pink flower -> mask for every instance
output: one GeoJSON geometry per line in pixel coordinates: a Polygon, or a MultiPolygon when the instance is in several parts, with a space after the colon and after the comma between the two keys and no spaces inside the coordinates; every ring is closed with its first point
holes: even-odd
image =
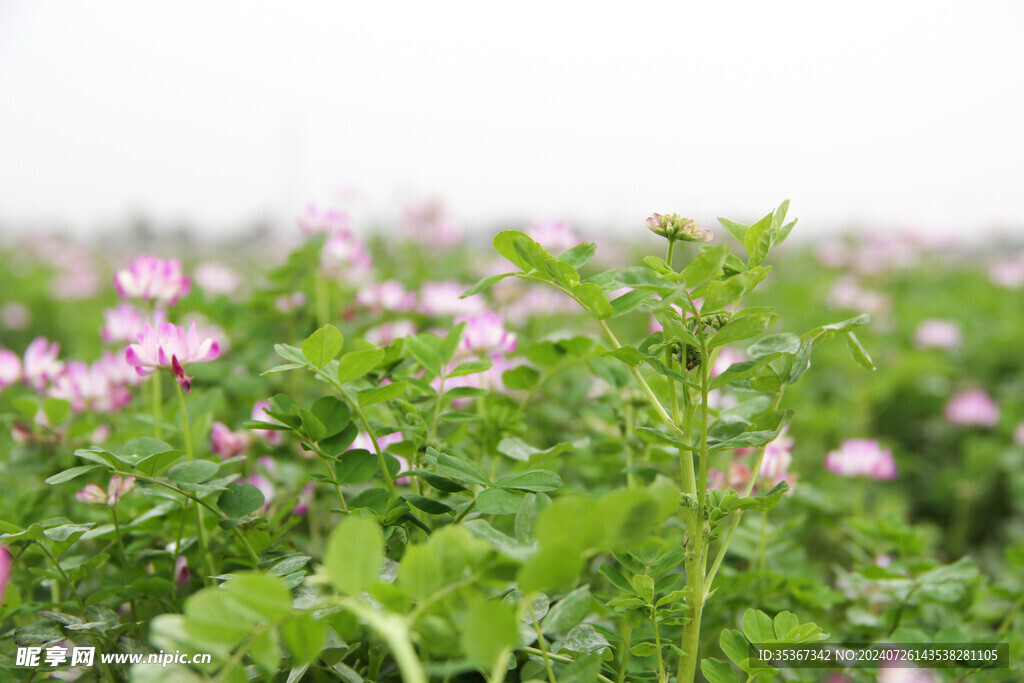
{"type": "Polygon", "coordinates": [[[999,407],[983,389],[974,389],[957,394],[952,398],[945,408],[945,418],[950,424],[966,426],[979,426],[989,428],[993,427],[998,423],[1000,416],[999,407]]]}
{"type": "Polygon", "coordinates": [[[1014,431],[1014,435],[1013,440],[1015,445],[1020,446],[1024,446],[1024,422],[1020,422],[1016,427],[1014,431]]]}
{"type": "Polygon", "coordinates": [[[365,285],[356,293],[356,302],[362,306],[369,308],[376,312],[389,311],[406,312],[414,309],[416,305],[416,294],[407,290],[402,283],[396,280],[389,280],[384,282],[365,285]]]}
{"type": "Polygon", "coordinates": [[[310,205],[299,219],[300,230],[306,235],[327,234],[331,235],[348,230],[349,218],[345,212],[332,209],[321,210],[314,206],[310,205]]]}
{"type": "Polygon", "coordinates": [[[716,377],[727,370],[733,364],[743,362],[748,360],[745,355],[728,347],[722,347],[719,352],[715,362],[711,369],[710,373],[711,377],[716,377]]]}
{"type": "Polygon", "coordinates": [[[882,448],[878,441],[871,439],[848,439],[843,442],[840,449],[832,451],[826,456],[825,463],[826,469],[841,476],[863,476],[875,479],[886,480],[894,479],[897,473],[895,461],[890,450],[882,448]]]}
{"type": "Polygon", "coordinates": [[[291,509],[291,514],[297,516],[303,516],[307,514],[312,501],[315,489],[315,485],[311,482],[303,486],[297,497],[297,504],[291,509]]]}
{"type": "Polygon", "coordinates": [[[113,357],[109,355],[91,365],[80,361],[72,361],[67,364],[63,371],[54,381],[47,393],[51,397],[67,400],[75,412],[79,413],[89,409],[101,412],[112,412],[120,409],[130,401],[130,394],[123,383],[116,381],[109,372],[111,367],[110,362],[113,357]]]}
{"type": "Polygon", "coordinates": [[[962,346],[963,338],[960,329],[954,322],[941,319],[927,319],[920,323],[915,333],[915,343],[918,348],[935,348],[947,350],[954,350],[962,346]]]}
{"type": "Polygon", "coordinates": [[[209,337],[200,341],[194,321],[187,332],[183,329],[171,323],[161,323],[155,331],[148,323],[138,337],[139,343],[130,345],[125,354],[126,361],[135,367],[138,375],[148,375],[158,368],[171,368],[176,379],[183,389],[189,392],[191,380],[184,372],[183,367],[192,362],[212,361],[219,356],[220,348],[217,342],[209,337]]]}
{"type": "Polygon", "coordinates": [[[249,436],[245,431],[233,432],[224,424],[218,421],[213,421],[211,428],[211,450],[223,459],[227,459],[235,456],[244,454],[247,450],[249,443],[249,436]]]}
{"type": "Polygon", "coordinates": [[[1024,284],[1024,252],[1021,252],[1016,255],[1009,258],[1003,259],[991,264],[988,273],[990,282],[1000,287],[1008,289],[1020,289],[1024,284]]]}
{"type": "Polygon", "coordinates": [[[396,339],[416,334],[417,330],[415,325],[411,321],[402,319],[383,323],[366,331],[364,335],[365,340],[375,345],[385,346],[390,344],[396,339]]]}
{"type": "Polygon", "coordinates": [[[122,496],[126,494],[134,488],[135,478],[130,476],[122,479],[121,475],[113,475],[109,481],[107,491],[95,484],[88,484],[81,490],[76,493],[76,499],[83,503],[100,505],[106,504],[112,507],[117,505],[122,496]]]}
{"type": "MultiPolygon", "coordinates": [[[[269,402],[265,400],[254,404],[251,414],[251,419],[264,422],[276,423],[278,422],[264,411],[271,407],[269,402]]],[[[265,429],[253,429],[253,433],[267,442],[272,445],[276,445],[280,444],[282,437],[280,431],[265,429]]]]}
{"type": "Polygon", "coordinates": [[[526,233],[526,234],[543,246],[553,255],[557,256],[582,241],[571,229],[565,221],[552,221],[548,222],[536,221],[526,233]]]}
{"type": "Polygon", "coordinates": [[[303,292],[299,291],[290,294],[278,296],[275,300],[275,308],[283,313],[289,313],[305,305],[306,301],[306,297],[303,292]]]}
{"type": "Polygon", "coordinates": [[[241,278],[234,270],[218,262],[204,262],[195,267],[195,278],[202,290],[211,295],[225,294],[230,295],[237,293],[241,286],[241,278]]]}
{"type": "Polygon", "coordinates": [[[365,277],[373,265],[373,261],[362,240],[349,231],[343,231],[332,234],[323,246],[321,257],[321,269],[330,277],[340,277],[349,282],[355,282],[365,277]]]}
{"type": "Polygon", "coordinates": [[[178,555],[175,561],[174,574],[174,583],[179,586],[186,584],[191,580],[191,574],[188,566],[187,557],[182,555],[178,555]]]}
{"type": "Polygon", "coordinates": [[[191,285],[189,277],[183,274],[180,261],[176,259],[162,259],[147,255],[140,255],[124,270],[119,271],[114,278],[114,284],[120,296],[124,298],[138,298],[173,305],[177,303],[178,299],[187,295],[190,291],[191,285]]]}
{"type": "Polygon", "coordinates": [[[22,376],[22,366],[21,359],[12,351],[5,349],[0,349],[0,389],[16,383],[20,381],[22,376]]]}
{"type": "Polygon", "coordinates": [[[32,341],[26,350],[23,362],[23,380],[30,386],[39,391],[62,372],[65,363],[56,360],[59,352],[59,344],[49,342],[45,337],[38,337],[32,341]]]}
{"type": "Polygon", "coordinates": [[[0,605],[4,600],[4,596],[6,588],[9,582],[11,572],[13,565],[13,557],[10,552],[6,547],[0,546],[0,605]]]}
{"type": "Polygon", "coordinates": [[[444,281],[442,282],[428,282],[421,285],[419,298],[420,302],[419,309],[424,314],[434,316],[457,315],[472,315],[480,313],[484,310],[484,301],[482,297],[475,296],[464,299],[459,298],[468,287],[455,281],[444,281]]]}
{"type": "Polygon", "coordinates": [[[117,307],[104,310],[104,317],[105,323],[101,332],[102,339],[108,343],[116,343],[123,342],[130,343],[137,340],[138,335],[143,329],[146,319],[144,315],[130,304],[121,302],[117,307]]]}
{"type": "Polygon", "coordinates": [[[834,308],[860,311],[878,315],[887,313],[891,306],[888,297],[875,291],[862,288],[859,282],[853,276],[844,276],[836,281],[827,296],[827,303],[834,308]]]}
{"type": "Polygon", "coordinates": [[[501,355],[514,351],[516,347],[516,336],[505,328],[502,316],[494,312],[486,311],[479,314],[468,316],[460,316],[455,319],[456,325],[464,321],[466,325],[459,347],[460,352],[469,355],[492,356],[501,355]]]}
{"type": "Polygon", "coordinates": [[[0,324],[11,330],[21,330],[27,327],[31,318],[31,314],[27,306],[18,301],[9,301],[0,306],[0,324]]]}

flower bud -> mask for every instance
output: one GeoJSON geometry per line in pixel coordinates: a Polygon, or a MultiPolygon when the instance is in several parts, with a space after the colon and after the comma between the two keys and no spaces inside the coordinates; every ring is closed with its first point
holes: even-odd
{"type": "Polygon", "coordinates": [[[666,215],[654,213],[645,222],[648,228],[653,232],[671,241],[708,242],[714,237],[710,229],[697,227],[694,220],[682,217],[677,214],[670,214],[666,215]]]}

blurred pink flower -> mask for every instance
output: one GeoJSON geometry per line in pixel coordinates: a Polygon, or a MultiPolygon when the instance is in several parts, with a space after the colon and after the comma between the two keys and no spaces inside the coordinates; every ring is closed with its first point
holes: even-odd
{"type": "Polygon", "coordinates": [[[303,486],[297,497],[297,503],[291,510],[291,515],[301,516],[306,515],[312,502],[315,489],[315,485],[311,482],[303,486]]]}
{"type": "Polygon", "coordinates": [[[448,214],[442,202],[436,199],[429,199],[424,201],[409,204],[403,211],[403,220],[406,230],[415,241],[425,246],[436,248],[450,246],[462,240],[463,232],[461,228],[448,214]]]}
{"type": "Polygon", "coordinates": [[[901,665],[888,665],[885,662],[878,670],[878,683],[938,683],[938,679],[932,673],[927,670],[914,667],[908,667],[901,665]]]}
{"type": "MultiPolygon", "coordinates": [[[[271,407],[268,401],[265,400],[255,403],[251,412],[251,419],[263,422],[278,423],[275,419],[266,413],[265,410],[271,407]]],[[[255,429],[251,431],[271,445],[279,445],[282,439],[281,432],[276,430],[262,429],[255,429]]]]}
{"type": "Polygon", "coordinates": [[[458,298],[470,287],[453,281],[423,283],[420,288],[418,311],[424,314],[434,316],[457,315],[470,315],[477,314],[483,311],[485,307],[485,302],[482,296],[472,296],[465,299],[458,298]]]}
{"type": "Polygon", "coordinates": [[[709,469],[708,474],[708,489],[716,489],[727,488],[739,491],[743,491],[749,482],[751,474],[750,468],[746,465],[738,461],[734,461],[730,462],[728,472],[723,472],[713,468],[709,469]]]}
{"type": "Polygon", "coordinates": [[[720,350],[710,372],[711,377],[716,377],[727,370],[733,364],[743,362],[749,360],[744,354],[728,347],[723,347],[720,350]]]}
{"type": "Polygon", "coordinates": [[[877,440],[869,439],[848,439],[843,442],[839,449],[828,453],[825,460],[825,468],[838,475],[847,477],[862,476],[882,480],[890,480],[895,478],[897,473],[895,461],[890,450],[882,448],[877,440]]]}
{"type": "Polygon", "coordinates": [[[122,302],[114,308],[109,308],[104,311],[104,325],[101,331],[103,341],[109,343],[119,343],[123,342],[130,343],[137,341],[138,334],[142,331],[147,319],[145,315],[130,304],[122,302]]]}
{"type": "Polygon", "coordinates": [[[347,213],[332,209],[319,209],[311,204],[299,219],[299,226],[302,232],[307,235],[312,235],[324,233],[331,235],[348,230],[349,218],[347,213]]]}
{"type": "Polygon", "coordinates": [[[278,296],[275,300],[275,308],[283,313],[289,313],[306,304],[306,296],[302,291],[297,291],[292,293],[278,296]]]}
{"type": "Polygon", "coordinates": [[[123,479],[120,475],[113,475],[110,480],[106,491],[97,485],[92,483],[88,484],[81,490],[76,493],[75,498],[81,502],[89,504],[116,506],[121,498],[134,488],[135,478],[130,476],[123,479]]]}
{"type": "Polygon", "coordinates": [[[226,265],[218,262],[209,261],[198,264],[195,269],[195,280],[203,291],[211,295],[232,295],[237,293],[241,287],[242,281],[238,274],[226,265]]]}
{"type": "Polygon", "coordinates": [[[22,365],[20,357],[12,351],[5,349],[0,349],[0,389],[16,383],[20,381],[22,376],[22,365]]]}
{"type": "Polygon", "coordinates": [[[846,276],[837,280],[827,295],[827,304],[835,308],[869,313],[875,315],[887,313],[890,309],[890,302],[887,296],[880,293],[862,288],[858,281],[853,276],[846,276]]]}
{"type": "Polygon", "coordinates": [[[27,327],[31,318],[31,314],[27,306],[18,301],[6,301],[0,308],[0,324],[10,330],[21,330],[27,327]]]}
{"type": "Polygon", "coordinates": [[[178,299],[185,296],[190,292],[191,286],[189,277],[183,274],[180,261],[176,259],[162,259],[148,255],[140,255],[126,269],[119,271],[114,278],[114,284],[120,296],[124,298],[138,298],[173,305],[177,303],[178,299]]]}
{"type": "Polygon", "coordinates": [[[544,247],[552,254],[556,256],[576,245],[582,241],[571,229],[565,221],[536,221],[525,233],[544,247]]]}
{"type": "Polygon", "coordinates": [[[1010,257],[998,260],[990,265],[988,273],[990,282],[998,286],[1008,289],[1020,289],[1024,284],[1024,251],[1010,257]]]}
{"type": "Polygon", "coordinates": [[[211,450],[222,459],[226,459],[243,454],[247,451],[249,444],[249,434],[243,431],[233,432],[223,422],[213,421],[211,428],[211,450]]]}
{"type": "Polygon", "coordinates": [[[516,335],[505,328],[503,317],[497,313],[487,311],[475,315],[455,317],[455,324],[465,322],[466,326],[459,347],[460,352],[467,355],[492,356],[502,355],[514,351],[516,347],[516,335]]]}
{"type": "Polygon", "coordinates": [[[963,337],[959,327],[952,321],[941,319],[926,319],[919,324],[915,333],[915,343],[918,348],[936,348],[948,350],[955,350],[962,345],[963,337]]]}
{"type": "Polygon", "coordinates": [[[3,603],[5,591],[9,581],[13,564],[13,557],[9,550],[4,546],[0,546],[0,604],[3,603]]]}
{"type": "Polygon", "coordinates": [[[363,242],[354,234],[346,230],[333,233],[325,243],[321,255],[321,267],[325,274],[331,277],[339,277],[350,283],[358,282],[366,277],[373,265],[372,259],[363,242]]]}
{"type": "Polygon", "coordinates": [[[130,401],[130,394],[124,383],[116,381],[109,371],[110,356],[99,360],[91,365],[81,361],[69,361],[60,375],[55,378],[47,393],[51,397],[65,400],[70,403],[73,411],[79,413],[89,410],[100,412],[112,412],[120,409],[130,401]]]}
{"type": "Polygon", "coordinates": [[[998,405],[983,389],[973,389],[958,394],[950,400],[945,409],[945,418],[951,424],[965,426],[979,426],[989,428],[993,427],[999,422],[1000,412],[998,405]]]}
{"type": "Polygon", "coordinates": [[[1015,445],[1020,446],[1024,446],[1024,422],[1020,422],[1016,427],[1014,431],[1014,435],[1013,440],[1015,445]]]}
{"type": "Polygon", "coordinates": [[[191,580],[191,573],[188,566],[187,556],[180,555],[175,559],[174,572],[174,583],[179,586],[186,584],[191,580]]]}
{"type": "Polygon", "coordinates": [[[135,366],[138,375],[148,375],[158,368],[169,367],[182,388],[189,392],[191,380],[184,372],[183,367],[192,362],[212,361],[220,355],[219,343],[210,338],[200,340],[194,321],[187,332],[183,329],[171,323],[161,323],[155,331],[148,323],[138,337],[139,343],[130,345],[126,351],[125,358],[129,364],[135,366]]]}
{"type": "Polygon", "coordinates": [[[60,347],[56,342],[50,343],[45,337],[38,337],[33,340],[25,351],[22,368],[23,372],[22,377],[27,384],[38,391],[42,390],[45,386],[62,372],[65,363],[56,360],[60,347]]]}
{"type": "Polygon", "coordinates": [[[408,320],[402,319],[383,323],[366,331],[363,336],[366,341],[376,345],[385,346],[391,344],[394,340],[411,335],[416,334],[417,330],[415,324],[408,320]]]}
{"type": "Polygon", "coordinates": [[[362,306],[369,308],[378,313],[384,311],[406,312],[414,309],[416,305],[416,293],[407,290],[402,283],[396,280],[389,280],[384,282],[367,284],[360,288],[356,295],[356,302],[362,306]]]}

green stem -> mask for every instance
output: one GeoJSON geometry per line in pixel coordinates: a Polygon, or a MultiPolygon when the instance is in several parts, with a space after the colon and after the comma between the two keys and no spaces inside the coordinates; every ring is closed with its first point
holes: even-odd
{"type": "Polygon", "coordinates": [[[152,416],[154,424],[154,438],[158,440],[162,439],[162,387],[161,374],[160,371],[153,373],[150,382],[150,395],[152,416]]]}
{"type": "MultiPolygon", "coordinates": [[[[212,557],[209,552],[205,529],[202,519],[201,509],[197,506],[195,510],[198,544],[200,553],[206,568],[206,573],[203,578],[204,584],[209,584],[211,576],[216,574],[213,563],[212,557]]],[[[175,386],[181,414],[182,427],[186,456],[189,461],[194,461],[194,454],[184,395],[180,384],[175,380],[175,386]]]]}
{"type": "MultiPolygon", "coordinates": [[[[110,509],[121,560],[121,565],[126,571],[128,567],[127,553],[125,549],[119,524],[116,506],[110,506],[110,509]]],[[[138,636],[139,620],[136,611],[135,600],[129,602],[129,606],[135,632],[138,636]]]]}
{"type": "Polygon", "coordinates": [[[625,634],[622,641],[619,666],[617,679],[617,683],[625,683],[625,677],[627,664],[629,655],[629,651],[631,640],[632,629],[625,627],[625,634]]]}
{"type": "MultiPolygon", "coordinates": [[[[557,683],[555,675],[551,663],[550,656],[548,652],[548,647],[542,631],[539,626],[536,616],[531,607],[531,618],[532,624],[538,639],[538,644],[544,663],[549,683],[557,683]]],[[[527,604],[532,604],[532,602],[527,604]]]]}
{"type": "Polygon", "coordinates": [[[427,679],[411,642],[409,630],[407,622],[399,616],[379,611],[352,598],[338,598],[340,605],[365,621],[388,645],[399,667],[403,683],[427,683],[427,679]]]}
{"type": "Polygon", "coordinates": [[[651,623],[654,631],[658,668],[658,679],[659,683],[667,683],[668,679],[665,670],[662,652],[662,648],[659,628],[656,616],[656,609],[652,604],[650,616],[651,623]]]}

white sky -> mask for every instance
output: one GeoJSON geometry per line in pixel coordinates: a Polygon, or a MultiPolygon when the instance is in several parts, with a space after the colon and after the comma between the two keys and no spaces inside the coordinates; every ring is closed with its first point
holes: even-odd
{"type": "Polygon", "coordinates": [[[24,226],[38,220],[87,232],[144,212],[159,222],[189,221],[210,228],[233,228],[260,217],[288,223],[309,202],[329,204],[343,188],[360,188],[373,215],[395,213],[403,200],[442,196],[459,219],[491,227],[497,219],[568,219],[581,223],[635,225],[653,211],[755,219],[788,197],[805,233],[850,221],[969,230],[1024,223],[1024,2],[819,1],[622,3],[252,2],[99,0],[88,2],[0,0],[0,226],[24,226]]]}

